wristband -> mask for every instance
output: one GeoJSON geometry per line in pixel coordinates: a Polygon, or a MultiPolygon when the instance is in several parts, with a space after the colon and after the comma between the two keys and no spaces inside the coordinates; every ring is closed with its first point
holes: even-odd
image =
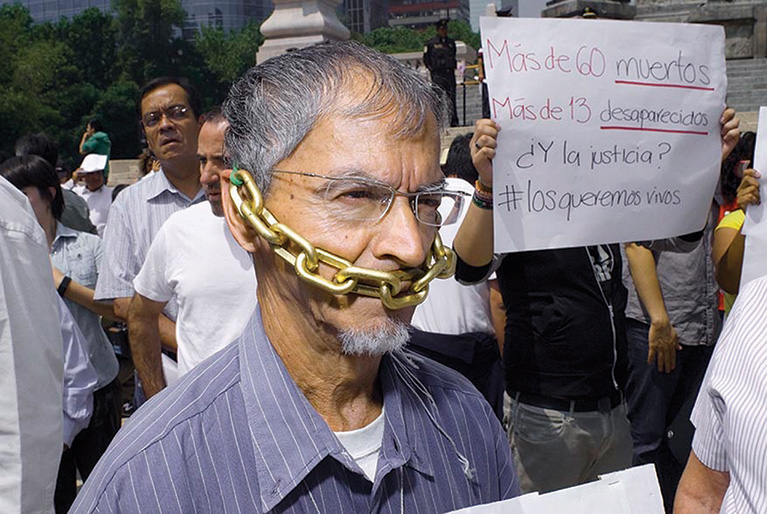
{"type": "Polygon", "coordinates": [[[493,190],[492,186],[488,186],[484,184],[479,179],[475,181],[475,189],[483,193],[488,193],[492,195],[493,190]]]}
{"type": "Polygon", "coordinates": [[[492,192],[481,191],[479,190],[475,190],[473,196],[487,203],[492,203],[493,197],[493,196],[492,192]]]}
{"type": "Polygon", "coordinates": [[[58,294],[63,298],[68,287],[71,282],[71,278],[67,276],[65,276],[62,280],[60,284],[57,289],[58,294]]]}
{"type": "Polygon", "coordinates": [[[486,210],[493,210],[493,206],[492,195],[488,198],[485,196],[480,194],[479,191],[475,191],[474,195],[472,197],[472,203],[481,209],[486,210]]]}

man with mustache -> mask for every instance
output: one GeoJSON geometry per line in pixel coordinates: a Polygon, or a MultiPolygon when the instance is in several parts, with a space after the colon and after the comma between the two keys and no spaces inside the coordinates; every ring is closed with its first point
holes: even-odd
{"type": "Polygon", "coordinates": [[[161,363],[161,343],[158,319],[168,302],[175,297],[179,307],[176,329],[178,376],[182,375],[240,335],[256,305],[256,280],[250,255],[237,245],[226,225],[222,204],[220,175],[224,168],[224,134],[228,125],[219,108],[201,116],[202,124],[199,135],[197,155],[200,163],[200,179],[208,202],[199,203],[172,215],[162,227],[153,241],[141,270],[134,281],[136,293],[130,307],[128,321],[130,328],[134,361],[146,395],[150,397],[166,386],[161,363]]]}
{"type": "Polygon", "coordinates": [[[441,245],[437,228],[455,221],[464,195],[447,190],[439,165],[440,129],[447,115],[443,101],[422,78],[390,57],[353,42],[325,43],[283,54],[252,68],[233,86],[223,110],[230,124],[225,147],[235,167],[225,185],[224,210],[232,235],[256,260],[258,306],[241,337],[150,400],[121,432],[82,492],[73,512],[373,512],[445,512],[511,497],[519,492],[509,447],[497,418],[481,394],[456,372],[406,350],[408,324],[416,304],[426,296],[431,279],[452,273],[452,252],[441,245]]]}
{"type": "MultiPolygon", "coordinates": [[[[123,191],[110,208],[104,239],[104,264],[95,289],[95,299],[114,301],[114,311],[117,318],[127,320],[129,306],[134,293],[133,281],[143,264],[152,241],[160,228],[170,215],[205,199],[200,183],[199,163],[196,152],[199,129],[200,98],[192,84],[185,78],[162,77],[150,81],[142,90],[138,104],[140,120],[148,146],[161,164],[161,171],[143,179],[123,191]]],[[[175,321],[178,309],[175,299],[171,299],[158,319],[160,336],[165,351],[171,354],[176,352],[175,321]]]]}

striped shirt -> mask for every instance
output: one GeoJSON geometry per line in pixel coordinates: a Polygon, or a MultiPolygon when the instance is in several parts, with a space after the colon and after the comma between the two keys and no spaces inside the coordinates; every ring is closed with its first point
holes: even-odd
{"type": "Polygon", "coordinates": [[[429,360],[415,360],[411,353],[384,356],[378,373],[384,401],[385,428],[375,479],[372,484],[296,385],[266,337],[258,309],[241,337],[183,377],[174,387],[162,391],[137,412],[116,437],[79,494],[72,512],[174,513],[199,512],[307,512],[311,513],[412,512],[442,512],[499,500],[520,494],[509,446],[499,422],[482,396],[460,375],[429,360]]]}
{"type": "MultiPolygon", "coordinates": [[[[174,213],[206,199],[202,187],[192,200],[173,186],[161,170],[135,183],[120,194],[110,208],[104,240],[104,260],[95,290],[94,299],[99,300],[132,297],[134,293],[133,280],[141,268],[153,239],[165,221],[174,213]]],[[[177,310],[176,300],[172,299],[166,306],[164,312],[172,320],[176,320],[177,310]]]]}
{"type": "Polygon", "coordinates": [[[715,350],[693,411],[691,419],[696,428],[692,448],[702,463],[713,470],[729,472],[730,482],[725,494],[721,513],[767,512],[767,401],[767,276],[748,283],[742,288],[715,350]]]}

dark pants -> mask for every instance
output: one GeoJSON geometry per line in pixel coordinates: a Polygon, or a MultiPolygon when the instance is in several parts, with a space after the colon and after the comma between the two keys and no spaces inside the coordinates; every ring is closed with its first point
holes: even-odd
{"type": "Polygon", "coordinates": [[[438,72],[434,71],[431,74],[432,83],[442,89],[448,96],[451,108],[451,126],[454,127],[459,125],[457,114],[456,97],[456,84],[454,70],[446,70],[448,71],[438,72]]]}
{"type": "Polygon", "coordinates": [[[119,380],[116,379],[109,384],[94,392],[93,412],[89,425],[76,436],[70,448],[63,452],[58,473],[54,500],[56,513],[66,513],[74,502],[76,494],[76,478],[78,469],[81,477],[85,481],[121,426],[121,388],[119,380]]]}
{"type": "Polygon", "coordinates": [[[632,319],[627,319],[629,370],[626,392],[633,443],[633,465],[655,463],[666,510],[671,513],[678,483],[690,452],[693,428],[689,420],[690,412],[713,351],[713,347],[697,346],[685,346],[676,355],[676,368],[670,373],[658,372],[656,363],[647,364],[649,325],[632,319]]]}

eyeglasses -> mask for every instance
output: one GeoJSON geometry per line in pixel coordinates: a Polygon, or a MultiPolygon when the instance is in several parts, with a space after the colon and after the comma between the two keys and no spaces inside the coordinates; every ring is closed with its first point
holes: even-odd
{"type": "Polygon", "coordinates": [[[361,177],[331,177],[313,173],[279,170],[272,170],[273,173],[297,175],[324,179],[328,181],[320,190],[327,212],[340,220],[369,221],[376,221],[383,218],[389,212],[395,196],[402,196],[409,199],[410,206],[417,220],[422,224],[433,227],[439,227],[455,223],[459,218],[466,193],[458,191],[446,191],[443,184],[430,187],[426,190],[412,193],[403,193],[384,183],[361,177]]]}
{"type": "Polygon", "coordinates": [[[160,110],[147,113],[142,116],[142,124],[146,127],[153,127],[159,124],[164,114],[170,121],[180,121],[185,119],[188,117],[189,107],[180,104],[178,105],[174,105],[160,110]]]}

